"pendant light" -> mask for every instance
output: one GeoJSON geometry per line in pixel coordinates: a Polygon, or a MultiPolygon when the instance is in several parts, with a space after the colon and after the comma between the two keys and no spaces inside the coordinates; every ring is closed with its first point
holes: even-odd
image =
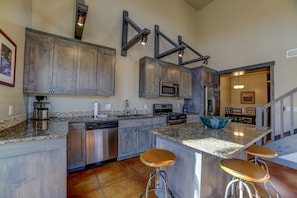
{"type": "Polygon", "coordinates": [[[243,72],[236,72],[235,75],[237,75],[237,84],[236,84],[232,87],[235,89],[243,89],[244,87],[244,85],[243,84],[239,84],[239,76],[243,74],[243,72]]]}

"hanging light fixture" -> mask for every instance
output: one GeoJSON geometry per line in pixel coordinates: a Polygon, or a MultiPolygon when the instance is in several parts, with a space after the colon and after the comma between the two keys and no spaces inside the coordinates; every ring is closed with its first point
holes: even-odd
{"type": "Polygon", "coordinates": [[[74,35],[75,39],[79,39],[81,40],[87,16],[88,8],[88,7],[84,2],[84,0],[77,0],[76,6],[76,10],[75,27],[75,33],[74,35]]]}
{"type": "Polygon", "coordinates": [[[244,85],[243,84],[239,84],[239,76],[243,74],[243,72],[236,72],[235,75],[237,75],[237,84],[236,84],[232,87],[235,89],[243,89],[244,87],[244,85]]]}
{"type": "Polygon", "coordinates": [[[184,53],[184,50],[182,49],[180,49],[178,53],[179,58],[180,57],[183,57],[184,53]]]}
{"type": "Polygon", "coordinates": [[[147,41],[147,34],[142,34],[141,43],[142,45],[146,45],[147,41]]]}
{"type": "Polygon", "coordinates": [[[121,55],[123,56],[127,56],[127,51],[133,46],[140,41],[142,45],[145,45],[147,42],[147,37],[151,32],[150,30],[146,28],[142,29],[133,21],[128,17],[128,11],[125,11],[124,9],[123,14],[122,33],[122,44],[121,55]],[[129,31],[128,25],[130,25],[137,33],[136,35],[129,40],[128,39],[128,29],[129,31]]]}

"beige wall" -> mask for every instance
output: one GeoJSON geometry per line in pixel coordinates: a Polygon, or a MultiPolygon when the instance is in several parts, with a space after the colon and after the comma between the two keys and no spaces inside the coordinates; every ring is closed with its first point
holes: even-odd
{"type": "Polygon", "coordinates": [[[286,50],[297,48],[297,27],[296,23],[297,15],[297,0],[251,0],[247,1],[241,0],[215,0],[206,7],[197,13],[196,19],[197,23],[197,33],[198,41],[197,45],[210,55],[209,66],[216,68],[218,70],[224,70],[248,65],[252,65],[269,61],[275,61],[275,93],[276,97],[296,87],[297,83],[295,75],[297,72],[297,58],[286,59],[286,50]]]}
{"type": "Polygon", "coordinates": [[[225,107],[245,108],[248,107],[255,107],[258,105],[263,105],[267,103],[267,80],[266,73],[261,73],[259,74],[258,74],[242,76],[239,78],[239,84],[243,84],[245,88],[241,89],[234,89],[233,87],[238,81],[237,77],[221,77],[220,82],[220,89],[224,91],[221,92],[220,98],[220,102],[221,116],[223,116],[225,111],[225,107]],[[241,100],[240,96],[241,92],[245,92],[248,91],[254,91],[255,93],[255,104],[241,104],[241,100]]]}
{"type": "MultiPolygon", "coordinates": [[[[182,0],[153,0],[149,1],[139,0],[84,0],[89,6],[88,18],[82,40],[115,48],[117,49],[116,70],[116,96],[107,98],[98,97],[50,96],[53,111],[81,111],[90,110],[92,101],[100,101],[101,107],[110,102],[114,109],[121,109],[123,99],[129,99],[132,107],[142,109],[145,103],[151,108],[151,104],[159,102],[167,102],[175,104],[175,108],[184,101],[180,100],[164,98],[159,100],[145,99],[138,98],[138,60],[144,56],[154,56],[154,25],[158,23],[161,31],[173,40],[177,41],[177,36],[182,35],[185,42],[204,55],[210,55],[209,66],[218,70],[223,70],[275,60],[275,89],[276,97],[296,86],[297,58],[286,59],[285,54],[287,49],[297,48],[297,42],[296,38],[297,32],[296,20],[297,16],[297,2],[293,0],[264,0],[260,1],[252,0],[248,1],[238,0],[216,0],[197,13],[182,0]],[[152,30],[147,47],[136,45],[129,49],[127,58],[120,56],[122,15],[122,10],[128,10],[130,18],[142,28],[146,27],[152,30]]],[[[29,27],[67,37],[73,38],[75,0],[54,1],[38,0],[0,0],[0,16],[1,28],[18,46],[17,61],[16,84],[15,88],[0,85],[0,120],[8,118],[8,105],[14,105],[14,115],[25,113],[25,104],[30,104],[22,94],[22,83],[24,44],[24,27],[29,27]]],[[[162,60],[169,60],[176,63],[176,55],[172,55],[162,60]]]]}
{"type": "Polygon", "coordinates": [[[24,37],[25,39],[24,30],[24,26],[31,26],[31,0],[0,0],[0,28],[17,46],[16,74],[15,87],[0,85],[0,120],[8,118],[8,110],[9,105],[12,105],[14,110],[13,116],[16,115],[24,114],[25,111],[26,97],[24,97],[22,93],[23,83],[23,72],[24,50],[24,37]]]}
{"type": "MultiPolygon", "coordinates": [[[[154,56],[154,24],[160,25],[160,30],[173,40],[177,42],[178,35],[182,35],[185,41],[192,43],[196,35],[193,29],[193,21],[196,11],[190,7],[184,1],[178,0],[154,0],[148,1],[140,0],[84,0],[89,7],[89,11],[82,40],[88,42],[106,46],[116,48],[117,52],[116,63],[116,78],[115,91],[116,95],[114,97],[62,96],[50,96],[49,99],[51,103],[51,111],[58,112],[85,111],[90,111],[93,102],[99,102],[101,110],[104,110],[104,104],[111,104],[113,110],[123,110],[123,100],[129,99],[131,108],[143,109],[145,104],[148,106],[148,110],[151,111],[153,103],[173,103],[176,110],[183,105],[183,100],[172,98],[150,99],[138,98],[139,59],[144,56],[154,56]],[[142,28],[149,28],[152,32],[149,36],[148,44],[143,48],[139,43],[129,49],[127,57],[121,57],[122,14],[123,10],[127,10],[131,19],[142,28]]],[[[24,101],[27,97],[22,94],[24,39],[24,28],[27,27],[59,35],[66,37],[73,38],[74,32],[75,0],[52,1],[42,0],[1,0],[0,5],[0,11],[1,28],[18,44],[17,77],[16,88],[11,88],[0,85],[0,90],[1,94],[0,99],[0,120],[8,118],[8,105],[13,104],[15,111],[14,115],[22,114],[28,111],[32,111],[32,104],[34,97],[30,96],[28,102],[24,101]],[[28,104],[28,108],[24,107],[28,104]]],[[[177,63],[177,55],[172,55],[162,59],[177,63]]],[[[135,35],[134,29],[129,28],[129,38],[135,35]]]]}

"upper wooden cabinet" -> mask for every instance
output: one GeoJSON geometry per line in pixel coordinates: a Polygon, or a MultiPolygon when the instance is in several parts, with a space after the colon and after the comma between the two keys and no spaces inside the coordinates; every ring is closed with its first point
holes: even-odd
{"type": "Polygon", "coordinates": [[[96,87],[97,95],[106,96],[114,96],[115,94],[115,63],[116,51],[112,49],[103,48],[99,48],[101,49],[98,49],[97,73],[96,83],[97,82],[96,87]]]}
{"type": "Polygon", "coordinates": [[[54,47],[54,39],[52,36],[26,31],[25,52],[24,72],[23,93],[50,93],[52,86],[52,74],[54,47]]]}
{"type": "Polygon", "coordinates": [[[159,64],[157,59],[149,58],[150,57],[145,57],[141,59],[140,60],[140,64],[139,83],[139,97],[159,97],[159,87],[161,71],[159,64]]]}
{"type": "Polygon", "coordinates": [[[94,95],[110,96],[114,96],[115,66],[115,58],[116,50],[111,48],[104,47],[54,35],[26,28],[26,35],[25,57],[24,76],[24,80],[23,93],[61,94],[94,95]]]}
{"type": "Polygon", "coordinates": [[[199,74],[202,81],[201,82],[203,86],[207,86],[217,88],[218,86],[218,75],[217,71],[207,67],[202,66],[197,69],[197,74],[198,76],[199,74]]]}
{"type": "Polygon", "coordinates": [[[191,71],[188,69],[171,63],[148,57],[143,57],[140,61],[139,85],[139,97],[159,97],[159,93],[160,81],[177,82],[179,83],[179,97],[181,98],[190,99],[192,96],[192,82],[191,71]]]}
{"type": "Polygon", "coordinates": [[[55,38],[54,49],[53,67],[52,74],[51,73],[48,75],[52,75],[52,80],[53,78],[51,92],[53,94],[75,94],[75,89],[76,71],[77,49],[77,44],[71,41],[57,38],[55,38]]]}
{"type": "Polygon", "coordinates": [[[188,69],[183,67],[180,67],[179,70],[179,92],[180,98],[188,99],[192,99],[192,75],[191,70],[188,69]]]}

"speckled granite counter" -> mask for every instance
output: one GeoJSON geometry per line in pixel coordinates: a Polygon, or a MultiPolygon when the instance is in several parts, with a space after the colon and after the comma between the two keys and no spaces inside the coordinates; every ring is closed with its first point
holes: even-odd
{"type": "Polygon", "coordinates": [[[140,116],[136,116],[122,117],[112,116],[100,118],[86,117],[66,117],[52,118],[48,120],[37,121],[35,120],[28,120],[20,123],[4,130],[0,131],[0,145],[5,144],[21,142],[39,140],[55,139],[60,138],[66,138],[68,131],[68,124],[72,122],[101,122],[118,120],[123,119],[130,119],[147,118],[154,117],[151,115],[144,115],[140,116]]]}
{"type": "Polygon", "coordinates": [[[156,135],[156,148],[169,150],[176,155],[176,161],[174,165],[169,167],[163,168],[166,170],[168,177],[168,185],[172,192],[175,198],[194,197],[222,197],[222,193],[230,179],[230,175],[227,174],[220,168],[219,163],[222,158],[235,158],[246,159],[246,154],[242,152],[245,148],[254,143],[270,132],[270,130],[260,131],[256,131],[254,125],[236,123],[232,123],[223,129],[217,130],[207,129],[200,121],[191,123],[154,128],[149,130],[156,135]]]}
{"type": "Polygon", "coordinates": [[[193,122],[195,123],[190,123],[163,127],[151,129],[151,132],[155,134],[160,136],[182,144],[197,150],[201,151],[223,158],[230,158],[234,156],[239,152],[246,148],[260,139],[271,132],[270,130],[257,131],[254,125],[250,125],[237,123],[232,123],[226,127],[222,129],[215,130],[206,128],[201,122],[193,122]]]}

